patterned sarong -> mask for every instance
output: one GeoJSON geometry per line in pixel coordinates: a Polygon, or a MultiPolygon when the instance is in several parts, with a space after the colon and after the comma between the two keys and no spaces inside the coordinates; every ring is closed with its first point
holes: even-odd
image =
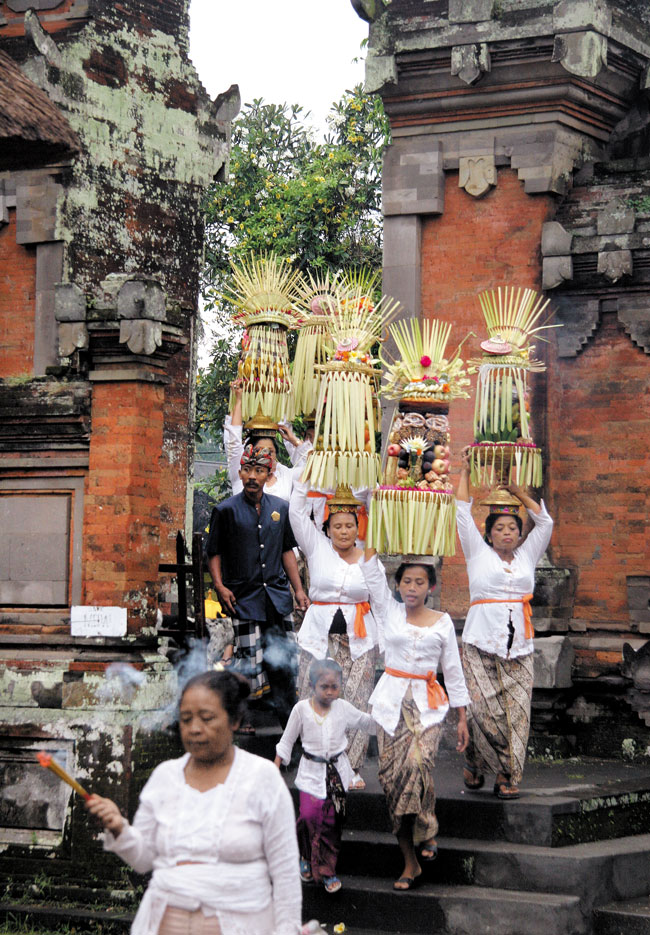
{"type": "Polygon", "coordinates": [[[379,779],[385,794],[392,824],[393,833],[398,834],[404,815],[414,815],[413,840],[415,845],[434,839],[438,831],[438,823],[435,813],[435,792],[433,776],[434,763],[443,728],[442,722],[423,730],[420,720],[419,708],[413,700],[410,686],[403,700],[399,721],[392,737],[378,726],[379,768],[379,779]]]}
{"type": "Polygon", "coordinates": [[[268,679],[263,663],[263,648],[261,628],[261,622],[252,620],[241,620],[233,617],[233,625],[235,636],[234,661],[232,668],[246,677],[249,681],[251,689],[250,700],[259,699],[270,691],[268,679]]]}
{"type": "Polygon", "coordinates": [[[533,682],[533,653],[508,660],[483,651],[471,644],[464,643],[462,654],[463,670],[471,701],[468,711],[470,742],[466,752],[467,762],[482,772],[504,773],[514,785],[519,785],[523,774],[530,724],[530,713],[533,682]]]}
{"type": "MultiPolygon", "coordinates": [[[[379,650],[375,647],[354,660],[350,657],[349,636],[329,633],[329,655],[342,669],[343,698],[361,711],[368,712],[368,701],[373,690],[375,682],[375,669],[379,650]]],[[[358,730],[351,730],[346,732],[348,739],[347,753],[353,770],[358,771],[365,761],[369,740],[369,733],[358,730]]],[[[312,693],[309,683],[309,669],[315,657],[301,648],[299,660],[298,691],[300,700],[311,698],[312,693]]]]}

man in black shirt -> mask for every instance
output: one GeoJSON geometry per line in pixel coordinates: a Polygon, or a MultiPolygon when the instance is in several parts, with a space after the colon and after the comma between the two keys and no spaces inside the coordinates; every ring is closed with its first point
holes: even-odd
{"type": "Polygon", "coordinates": [[[298,606],[305,611],[310,602],[303,589],[293,549],[296,545],[288,517],[288,502],[263,492],[271,467],[271,457],[264,451],[256,452],[248,445],[241,460],[240,476],[243,483],[243,491],[217,505],[213,510],[206,550],[209,568],[222,606],[232,617],[236,637],[238,666],[252,681],[253,696],[261,694],[267,677],[276,711],[283,728],[296,699],[295,682],[295,651],[287,631],[291,631],[292,596],[289,587],[291,582],[298,606]]]}

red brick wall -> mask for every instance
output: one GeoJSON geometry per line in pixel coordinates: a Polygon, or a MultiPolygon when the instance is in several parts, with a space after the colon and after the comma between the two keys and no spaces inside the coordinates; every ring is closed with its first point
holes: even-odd
{"type": "Polygon", "coordinates": [[[16,244],[16,211],[10,208],[8,225],[0,225],[0,379],[33,374],[36,263],[36,248],[16,244]]]}
{"type": "MultiPolygon", "coordinates": [[[[514,170],[499,169],[497,186],[482,199],[477,200],[458,187],[457,173],[447,173],[444,214],[425,219],[422,232],[422,317],[434,317],[454,323],[448,349],[453,352],[457,343],[471,330],[478,336],[465,342],[462,353],[464,360],[480,353],[478,344],[486,335],[484,321],[476,295],[483,290],[506,284],[539,288],[541,279],[541,254],[540,249],[542,224],[552,217],[555,202],[552,195],[527,195],[514,170]]],[[[457,544],[457,556],[444,560],[441,589],[442,606],[455,616],[465,616],[468,603],[467,579],[462,554],[457,544]]],[[[454,471],[458,469],[460,449],[473,440],[472,429],[474,401],[470,399],[452,404],[450,411],[451,440],[454,471]]]]}
{"type": "Polygon", "coordinates": [[[92,424],[88,487],[84,507],[84,604],[125,605],[129,608],[129,631],[154,623],[158,577],[160,497],[160,455],[163,438],[163,387],[152,382],[96,383],[93,389],[92,424]]]}
{"type": "Polygon", "coordinates": [[[554,563],[577,568],[577,587],[573,617],[584,620],[590,628],[630,631],[625,576],[647,574],[650,563],[647,510],[650,472],[650,448],[648,441],[649,358],[632,342],[614,312],[605,313],[595,334],[576,358],[560,359],[551,352],[548,376],[548,445],[545,466],[547,496],[556,521],[553,543],[554,563]]]}

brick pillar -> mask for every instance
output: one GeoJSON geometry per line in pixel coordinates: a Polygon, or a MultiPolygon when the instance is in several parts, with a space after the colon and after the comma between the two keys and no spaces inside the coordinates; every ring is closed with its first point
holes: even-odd
{"type": "Polygon", "coordinates": [[[0,226],[0,378],[32,376],[34,367],[34,307],[36,291],[36,248],[16,243],[16,209],[9,209],[9,223],[0,226]]]}
{"type": "Polygon", "coordinates": [[[84,604],[126,606],[128,610],[128,626],[130,633],[155,622],[158,569],[160,558],[160,456],[162,452],[164,387],[160,383],[137,381],[95,383],[93,389],[88,488],[84,506],[84,604]]]}
{"type": "MultiPolygon", "coordinates": [[[[479,342],[486,337],[485,324],[477,297],[478,292],[507,284],[541,289],[541,257],[540,248],[542,224],[553,215],[555,200],[551,194],[528,195],[514,170],[500,168],[496,187],[481,199],[476,199],[459,187],[457,173],[448,173],[445,182],[444,214],[426,217],[422,226],[422,315],[454,323],[448,347],[451,351],[470,330],[477,335],[464,343],[462,358],[480,356],[479,342]]],[[[456,557],[444,559],[441,590],[441,606],[455,616],[465,616],[468,603],[467,577],[462,553],[459,548],[456,557]]],[[[452,403],[450,413],[453,458],[457,466],[459,449],[473,441],[473,421],[474,403],[473,398],[452,403]]],[[[544,435],[544,427],[538,422],[535,428],[536,440],[544,435]]],[[[533,376],[532,384],[544,377],[533,376]]],[[[481,497],[474,490],[475,502],[481,497]]]]}

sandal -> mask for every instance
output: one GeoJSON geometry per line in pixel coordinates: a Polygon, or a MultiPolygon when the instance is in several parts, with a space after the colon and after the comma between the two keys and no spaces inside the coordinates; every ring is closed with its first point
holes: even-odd
{"type": "Polygon", "coordinates": [[[342,885],[341,881],[335,876],[330,876],[332,877],[323,878],[323,883],[325,890],[328,894],[333,894],[337,892],[341,889],[342,885]]]}
{"type": "Polygon", "coordinates": [[[313,882],[313,875],[311,869],[310,862],[306,859],[300,857],[299,865],[300,877],[301,881],[305,883],[309,883],[313,882]]]}
{"type": "Polygon", "coordinates": [[[420,874],[416,877],[402,876],[393,883],[393,890],[396,892],[405,892],[414,889],[420,885],[422,881],[422,874],[420,874]],[[397,884],[406,884],[402,886],[397,884]]]}
{"type": "Polygon", "coordinates": [[[436,842],[432,840],[432,841],[425,842],[421,845],[419,857],[424,862],[432,862],[436,860],[438,856],[438,846],[436,842]]]}
{"type": "Polygon", "coordinates": [[[504,778],[495,782],[493,791],[495,796],[502,800],[517,799],[520,797],[520,792],[517,786],[516,786],[511,783],[509,778],[504,778]]]}
{"type": "Polygon", "coordinates": [[[252,736],[256,734],[256,728],[250,723],[246,723],[241,725],[234,731],[236,734],[252,736]]]}
{"type": "Polygon", "coordinates": [[[465,787],[471,790],[479,790],[484,784],[484,776],[479,771],[477,767],[466,763],[463,768],[463,779],[465,787]]]}

